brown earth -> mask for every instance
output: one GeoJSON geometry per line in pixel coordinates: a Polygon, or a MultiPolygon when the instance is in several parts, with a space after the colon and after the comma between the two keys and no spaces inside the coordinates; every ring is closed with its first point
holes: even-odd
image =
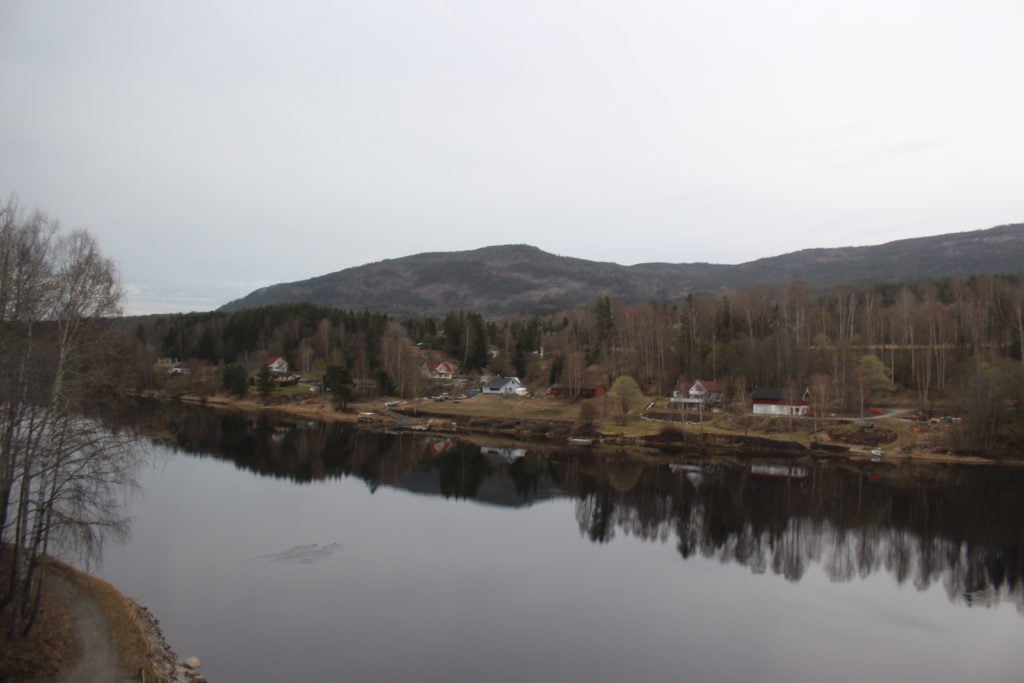
{"type": "Polygon", "coordinates": [[[868,429],[864,429],[857,425],[841,425],[828,428],[826,432],[830,439],[834,442],[873,447],[881,446],[895,442],[898,438],[898,434],[893,430],[878,426],[868,429]]]}

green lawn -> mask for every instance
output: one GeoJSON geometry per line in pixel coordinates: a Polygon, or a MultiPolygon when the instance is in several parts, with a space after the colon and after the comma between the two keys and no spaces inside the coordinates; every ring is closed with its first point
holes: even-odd
{"type": "Polygon", "coordinates": [[[295,384],[288,386],[280,387],[275,390],[275,394],[291,397],[296,396],[317,396],[319,392],[312,392],[308,386],[303,384],[295,384]]]}

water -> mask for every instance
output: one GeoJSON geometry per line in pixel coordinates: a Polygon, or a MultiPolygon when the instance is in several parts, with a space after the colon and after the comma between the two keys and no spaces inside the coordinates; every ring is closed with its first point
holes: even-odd
{"type": "Polygon", "coordinates": [[[363,433],[335,426],[273,424],[206,412],[160,409],[148,414],[149,425],[168,434],[130,504],[133,529],[127,544],[108,544],[97,573],[153,610],[180,656],[199,655],[211,681],[679,681],[1021,680],[1024,669],[1022,471],[986,468],[866,469],[787,463],[784,470],[691,460],[681,468],[583,449],[538,451],[517,446],[487,449],[455,441],[363,433]]]}

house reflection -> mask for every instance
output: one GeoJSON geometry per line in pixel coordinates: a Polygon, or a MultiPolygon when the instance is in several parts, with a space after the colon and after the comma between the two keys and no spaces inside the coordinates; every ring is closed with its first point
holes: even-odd
{"type": "Polygon", "coordinates": [[[598,456],[588,449],[552,452],[520,446],[479,446],[463,441],[403,433],[387,434],[318,423],[280,424],[210,411],[148,404],[111,419],[113,423],[164,435],[164,440],[185,453],[222,458],[255,473],[302,482],[337,477],[358,477],[373,491],[379,486],[509,508],[525,507],[561,497],[575,500],[575,516],[582,536],[595,543],[609,543],[618,533],[653,542],[673,542],[682,558],[702,556],[799,581],[814,564],[835,581],[846,581],[881,571],[920,589],[940,581],[951,599],[977,605],[1012,599],[1023,611],[1024,544],[1018,503],[1024,496],[1024,472],[1014,469],[949,467],[865,469],[850,465],[748,463],[733,465],[704,462],[697,458],[668,465],[649,464],[627,454],[598,456]]]}

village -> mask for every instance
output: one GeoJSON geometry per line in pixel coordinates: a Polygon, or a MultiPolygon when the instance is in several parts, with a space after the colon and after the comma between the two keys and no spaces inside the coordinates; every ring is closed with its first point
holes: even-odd
{"type": "Polygon", "coordinates": [[[265,413],[285,418],[354,422],[367,429],[401,430],[584,446],[634,446],[676,452],[682,447],[694,453],[784,457],[820,456],[894,464],[902,460],[940,462],[982,463],[990,460],[953,453],[948,446],[948,431],[961,420],[945,412],[928,416],[895,396],[888,396],[884,406],[871,405],[856,413],[823,412],[829,401],[816,400],[809,386],[757,387],[741,392],[726,383],[705,379],[680,379],[669,395],[645,395],[631,378],[620,378],[611,385],[584,382],[529,386],[515,376],[462,373],[451,359],[427,360],[419,366],[424,395],[405,399],[380,393],[377,383],[367,378],[350,378],[341,401],[323,379],[295,374],[284,357],[270,357],[249,376],[249,387],[244,396],[198,395],[174,390],[173,379],[187,379],[191,371],[173,359],[160,359],[158,368],[173,380],[157,395],[222,408],[265,413]],[[259,392],[261,375],[267,388],[259,392]]]}

